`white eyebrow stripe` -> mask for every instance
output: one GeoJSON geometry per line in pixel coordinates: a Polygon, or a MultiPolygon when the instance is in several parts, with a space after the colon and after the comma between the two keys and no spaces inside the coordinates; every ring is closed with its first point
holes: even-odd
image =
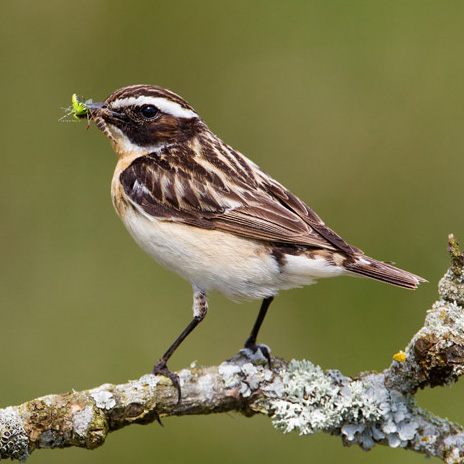
{"type": "Polygon", "coordinates": [[[137,97],[129,97],[117,100],[109,105],[111,108],[116,109],[126,106],[154,105],[161,111],[176,117],[187,118],[189,119],[199,117],[194,111],[184,108],[177,103],[162,97],[139,96],[137,97]]]}

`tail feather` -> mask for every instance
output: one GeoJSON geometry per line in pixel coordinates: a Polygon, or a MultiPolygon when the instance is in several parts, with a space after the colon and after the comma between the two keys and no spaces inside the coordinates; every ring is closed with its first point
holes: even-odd
{"type": "Polygon", "coordinates": [[[343,264],[346,270],[355,274],[391,284],[400,287],[408,289],[416,289],[421,282],[427,282],[426,280],[419,276],[395,267],[389,264],[375,260],[375,259],[363,255],[361,256],[354,256],[353,260],[349,260],[343,264]]]}

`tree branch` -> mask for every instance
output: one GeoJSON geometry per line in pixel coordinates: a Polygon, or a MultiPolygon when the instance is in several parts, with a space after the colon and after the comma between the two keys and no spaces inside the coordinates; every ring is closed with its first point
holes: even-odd
{"type": "Polygon", "coordinates": [[[236,411],[249,416],[259,413],[269,416],[275,426],[284,432],[297,431],[302,435],[323,432],[340,436],[346,445],[358,444],[367,451],[377,444],[404,448],[439,458],[448,464],[464,462],[464,428],[423,410],[415,404],[413,395],[420,388],[442,386],[457,381],[464,371],[464,255],[460,252],[454,236],[449,235],[449,248],[452,264],[439,284],[439,298],[428,311],[424,325],[414,336],[404,351],[395,354],[391,366],[379,373],[362,373],[354,378],[346,377],[336,370],[324,371],[308,361],[285,361],[274,357],[271,371],[260,353],[253,354],[248,350],[241,350],[237,356],[217,366],[185,369],[179,372],[182,390],[182,401],[177,405],[177,392],[168,379],[160,376],[146,375],[137,380],[121,385],[105,384],[90,390],[47,396],[0,410],[0,459],[10,458],[24,461],[34,449],[77,446],[92,449],[102,445],[109,433],[133,423],[147,424],[166,416],[216,413],[236,411]]]}

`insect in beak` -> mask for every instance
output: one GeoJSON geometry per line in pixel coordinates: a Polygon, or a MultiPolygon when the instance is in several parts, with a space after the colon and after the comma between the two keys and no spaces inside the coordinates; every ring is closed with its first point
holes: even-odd
{"type": "Polygon", "coordinates": [[[107,106],[106,102],[94,102],[90,99],[84,102],[80,100],[77,94],[72,94],[72,106],[67,110],[68,112],[66,116],[71,115],[77,120],[87,119],[87,124],[86,129],[90,128],[90,120],[92,119],[95,123],[98,129],[99,129],[113,141],[113,136],[109,130],[104,118],[110,114],[110,111],[107,106]]]}

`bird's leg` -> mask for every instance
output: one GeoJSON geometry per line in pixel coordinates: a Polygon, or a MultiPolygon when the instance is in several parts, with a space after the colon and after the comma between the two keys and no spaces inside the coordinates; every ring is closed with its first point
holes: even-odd
{"type": "Polygon", "coordinates": [[[180,403],[181,397],[181,389],[178,375],[171,371],[167,366],[167,362],[182,342],[195,328],[204,318],[206,316],[208,308],[206,294],[198,288],[194,287],[194,301],[193,308],[194,318],[164,354],[156,363],[151,374],[155,375],[160,374],[169,378],[172,382],[178,392],[178,403],[180,403]]]}
{"type": "Polygon", "coordinates": [[[259,348],[267,360],[271,367],[271,360],[270,351],[268,347],[264,345],[260,345],[256,344],[257,336],[264,319],[266,315],[268,309],[274,298],[273,296],[264,299],[260,308],[258,316],[255,322],[250,335],[245,343],[245,348],[252,350],[252,352],[256,352],[259,348]]]}

